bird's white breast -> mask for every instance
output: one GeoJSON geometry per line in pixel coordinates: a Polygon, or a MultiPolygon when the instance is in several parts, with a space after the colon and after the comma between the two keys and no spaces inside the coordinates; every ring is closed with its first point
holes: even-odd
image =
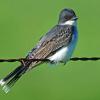
{"type": "Polygon", "coordinates": [[[71,57],[73,52],[76,45],[77,39],[77,32],[76,30],[72,37],[72,40],[68,46],[62,48],[53,55],[48,58],[50,60],[56,62],[62,62],[66,63],[70,58],[71,57]]]}
{"type": "Polygon", "coordinates": [[[56,62],[62,61],[65,60],[67,52],[68,52],[68,47],[64,47],[61,49],[53,55],[54,56],[49,57],[49,60],[56,62]]]}

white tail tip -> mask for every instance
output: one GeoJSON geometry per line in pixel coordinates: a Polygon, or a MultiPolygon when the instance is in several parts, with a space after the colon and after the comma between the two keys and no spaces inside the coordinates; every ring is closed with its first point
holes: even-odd
{"type": "Polygon", "coordinates": [[[8,93],[10,91],[10,87],[6,85],[3,87],[3,91],[6,93],[8,93]]]}
{"type": "Polygon", "coordinates": [[[2,90],[6,93],[8,93],[10,91],[10,87],[6,85],[4,80],[2,78],[0,81],[0,85],[4,88],[2,90]]]}
{"type": "Polygon", "coordinates": [[[0,80],[0,84],[2,87],[5,83],[6,82],[2,80],[4,79],[0,80]]]}

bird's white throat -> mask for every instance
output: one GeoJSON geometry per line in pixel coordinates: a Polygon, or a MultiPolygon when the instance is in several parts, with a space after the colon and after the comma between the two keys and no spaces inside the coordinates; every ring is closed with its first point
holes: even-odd
{"type": "Polygon", "coordinates": [[[75,20],[69,20],[65,22],[60,24],[61,25],[71,25],[76,26],[76,24],[77,24],[75,20]]]}

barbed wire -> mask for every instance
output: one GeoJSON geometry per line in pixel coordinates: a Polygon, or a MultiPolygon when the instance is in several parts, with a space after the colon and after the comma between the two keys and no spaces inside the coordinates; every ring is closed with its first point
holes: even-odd
{"type": "MultiPolygon", "coordinates": [[[[32,62],[36,61],[49,62],[51,61],[48,59],[34,59],[20,58],[14,58],[12,59],[0,59],[0,62],[21,62],[22,63],[26,61],[32,61],[32,62]]],[[[74,57],[69,60],[71,61],[95,61],[100,60],[100,57],[74,57]]]]}

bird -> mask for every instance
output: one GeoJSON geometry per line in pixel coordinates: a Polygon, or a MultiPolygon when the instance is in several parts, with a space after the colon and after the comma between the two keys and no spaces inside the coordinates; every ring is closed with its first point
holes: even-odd
{"type": "MultiPolygon", "coordinates": [[[[44,35],[41,37],[39,41],[33,49],[29,52],[25,58],[28,59],[47,59],[53,64],[61,63],[66,64],[70,59],[76,46],[78,38],[77,21],[78,18],[75,13],[73,9],[69,8],[65,8],[61,10],[59,15],[58,22],[55,26],[44,35]]],[[[42,61],[33,61],[35,62],[29,61],[24,61],[24,64],[20,64],[17,68],[10,73],[4,78],[0,80],[0,85],[1,85],[4,92],[7,93],[8,93],[15,84],[21,77],[23,75],[30,70],[34,68],[43,63],[42,61]]]]}

